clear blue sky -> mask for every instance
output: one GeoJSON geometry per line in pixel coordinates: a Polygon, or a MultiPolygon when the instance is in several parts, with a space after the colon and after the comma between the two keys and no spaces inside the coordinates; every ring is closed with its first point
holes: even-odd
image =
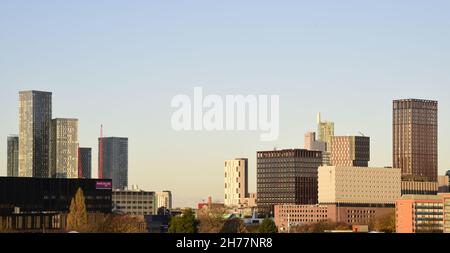
{"type": "MultiPolygon", "coordinates": [[[[238,157],[250,157],[250,190],[256,191],[255,152],[263,149],[303,147],[303,132],[315,129],[315,114],[320,111],[325,119],[335,121],[337,134],[356,134],[360,131],[372,138],[372,166],[391,166],[391,100],[398,98],[426,98],[439,100],[439,162],[440,174],[450,167],[450,34],[450,1],[389,0],[357,1],[267,1],[261,0],[195,1],[47,1],[1,0],[0,5],[0,144],[0,175],[6,175],[6,135],[18,132],[18,90],[29,89],[52,91],[54,117],[76,117],[80,119],[81,146],[93,146],[95,158],[100,124],[104,123],[106,135],[130,137],[129,182],[147,190],[173,190],[176,205],[193,205],[210,195],[217,199],[223,199],[223,160],[238,157]],[[179,93],[192,94],[194,86],[203,86],[206,93],[227,94],[279,94],[281,110],[280,138],[277,142],[261,143],[258,133],[242,132],[237,133],[175,132],[170,128],[171,98],[179,93]]],[[[94,172],[98,164],[94,160],[94,172]]]]}

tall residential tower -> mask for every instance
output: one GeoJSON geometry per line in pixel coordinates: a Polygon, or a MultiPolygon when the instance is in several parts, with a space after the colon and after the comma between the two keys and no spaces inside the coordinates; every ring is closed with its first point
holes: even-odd
{"type": "Polygon", "coordinates": [[[54,178],[78,178],[78,119],[66,119],[58,118],[52,120],[50,135],[50,175],[54,178]]]}
{"type": "Polygon", "coordinates": [[[45,178],[50,176],[49,167],[49,153],[50,127],[52,116],[52,93],[39,91],[20,91],[19,96],[19,177],[36,177],[45,178]]]}
{"type": "Polygon", "coordinates": [[[237,158],[233,160],[229,160],[225,161],[224,172],[224,202],[226,206],[238,206],[243,204],[244,199],[248,197],[248,158],[237,158]]]}

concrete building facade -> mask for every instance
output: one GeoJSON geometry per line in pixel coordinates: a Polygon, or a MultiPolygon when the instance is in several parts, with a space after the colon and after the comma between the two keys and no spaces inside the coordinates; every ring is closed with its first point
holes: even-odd
{"type": "Polygon", "coordinates": [[[172,195],[171,191],[163,191],[161,192],[157,192],[156,195],[156,207],[157,209],[163,207],[170,210],[171,208],[172,210],[172,195]]]}
{"type": "Polygon", "coordinates": [[[157,213],[156,207],[155,194],[154,192],[144,191],[137,189],[130,190],[113,190],[112,194],[112,198],[113,208],[116,212],[132,215],[142,216],[145,215],[153,215],[157,213]]]}
{"type": "Polygon", "coordinates": [[[238,206],[242,204],[244,199],[248,197],[248,158],[237,158],[233,160],[229,160],[225,161],[224,170],[224,202],[225,206],[238,206]]]}
{"type": "Polygon", "coordinates": [[[438,192],[438,182],[423,181],[404,181],[404,179],[401,183],[402,193],[402,195],[436,195],[438,192]]]}
{"type": "Polygon", "coordinates": [[[401,169],[385,168],[355,167],[339,166],[323,166],[318,169],[318,184],[319,194],[318,199],[321,204],[345,203],[346,204],[379,204],[383,205],[388,204],[393,206],[395,202],[401,195],[401,169]]]}

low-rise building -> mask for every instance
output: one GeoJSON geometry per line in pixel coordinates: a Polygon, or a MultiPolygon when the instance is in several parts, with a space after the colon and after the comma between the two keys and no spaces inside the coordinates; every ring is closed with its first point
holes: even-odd
{"type": "Polygon", "coordinates": [[[443,232],[450,233],[450,194],[446,194],[432,195],[405,195],[396,202],[396,229],[397,233],[410,233],[443,232]]]}
{"type": "Polygon", "coordinates": [[[438,192],[438,182],[428,181],[410,181],[402,180],[401,185],[402,196],[403,195],[436,195],[438,192]]]}
{"type": "Polygon", "coordinates": [[[438,176],[438,192],[443,193],[449,192],[449,176],[438,176]]]}
{"type": "Polygon", "coordinates": [[[114,190],[112,193],[112,197],[113,207],[114,211],[121,213],[140,216],[156,214],[155,192],[145,191],[139,189],[135,188],[131,190],[114,190]]]}
{"type": "Polygon", "coordinates": [[[401,197],[401,169],[385,168],[353,167],[347,166],[324,166],[319,168],[318,177],[318,193],[319,205],[300,205],[286,204],[276,205],[274,213],[276,224],[280,230],[285,231],[288,227],[321,222],[331,222],[344,223],[354,225],[366,225],[379,218],[394,212],[396,200],[401,197]]]}
{"type": "Polygon", "coordinates": [[[375,204],[389,204],[393,206],[395,202],[401,195],[401,170],[393,168],[354,167],[346,166],[324,166],[319,168],[318,176],[319,204],[336,204],[334,203],[347,204],[368,205],[375,204]]]}

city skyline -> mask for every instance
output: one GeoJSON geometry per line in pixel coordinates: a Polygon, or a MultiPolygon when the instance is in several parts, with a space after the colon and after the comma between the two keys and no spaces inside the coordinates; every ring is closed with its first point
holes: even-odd
{"type": "Polygon", "coordinates": [[[446,142],[450,137],[450,77],[447,70],[450,66],[450,37],[446,31],[450,18],[443,14],[450,4],[443,1],[430,5],[414,2],[407,5],[380,0],[377,4],[331,3],[324,8],[319,4],[289,2],[285,7],[280,5],[239,3],[239,13],[234,13],[237,2],[217,6],[203,2],[176,6],[166,3],[139,4],[123,6],[115,1],[106,10],[100,3],[76,4],[70,9],[59,4],[27,3],[26,7],[19,3],[2,3],[0,8],[1,48],[4,53],[0,62],[0,100],[2,123],[0,127],[0,175],[6,175],[6,144],[8,134],[18,134],[18,91],[34,89],[53,92],[53,118],[70,116],[79,119],[79,145],[93,148],[92,174],[96,177],[99,131],[103,123],[106,136],[129,136],[129,182],[147,190],[172,189],[175,206],[192,206],[211,195],[220,201],[223,197],[223,161],[235,157],[249,157],[249,192],[256,192],[256,151],[303,147],[303,133],[316,130],[315,114],[322,112],[323,118],[334,122],[336,135],[357,135],[360,131],[371,138],[371,166],[392,166],[392,100],[412,98],[437,100],[439,104],[439,175],[450,168],[450,146],[446,142]],[[192,94],[193,87],[202,85],[206,93],[225,94],[280,94],[280,139],[267,143],[260,142],[257,133],[239,132],[174,132],[170,127],[170,99],[177,94],[192,94]],[[117,15],[128,22],[119,23],[117,15]],[[385,14],[383,21],[379,17],[379,11],[385,14]],[[180,17],[177,22],[171,19],[174,15],[180,17]],[[82,13],[86,21],[78,22],[82,13]],[[157,25],[164,23],[166,28],[162,29],[157,25]]]}

